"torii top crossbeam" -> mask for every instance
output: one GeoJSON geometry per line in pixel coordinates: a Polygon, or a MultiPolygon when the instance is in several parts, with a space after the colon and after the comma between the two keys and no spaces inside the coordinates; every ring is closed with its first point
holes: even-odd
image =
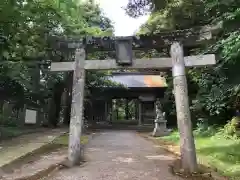
{"type": "MultiPolygon", "coordinates": [[[[180,30],[168,32],[161,32],[153,35],[149,35],[129,36],[127,37],[132,39],[132,49],[134,50],[157,49],[170,46],[173,41],[181,42],[184,47],[195,47],[201,44],[205,41],[212,39],[212,35],[217,32],[219,28],[217,26],[211,27],[213,26],[204,26],[200,27],[197,27],[189,29],[180,30]]],[[[51,42],[50,42],[53,46],[57,46],[55,44],[56,41],[58,43],[57,47],[62,48],[72,48],[74,49],[83,45],[85,47],[86,53],[92,52],[103,51],[115,51],[115,40],[124,37],[92,37],[88,36],[88,37],[82,39],[76,38],[71,38],[65,39],[63,38],[61,39],[57,37],[50,37],[51,42]]]]}

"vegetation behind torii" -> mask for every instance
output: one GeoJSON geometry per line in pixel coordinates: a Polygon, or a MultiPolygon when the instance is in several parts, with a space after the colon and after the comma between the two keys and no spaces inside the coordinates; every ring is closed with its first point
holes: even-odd
{"type": "MultiPolygon", "coordinates": [[[[220,33],[214,37],[214,42],[208,44],[201,48],[199,48],[193,52],[188,52],[191,54],[214,53],[217,55],[217,65],[213,67],[200,68],[196,69],[191,69],[188,71],[189,89],[189,95],[191,98],[191,109],[195,119],[202,118],[206,119],[205,123],[214,124],[224,124],[236,115],[236,111],[239,110],[239,103],[240,89],[239,72],[238,68],[240,63],[239,59],[240,55],[239,49],[240,45],[240,34],[239,30],[240,10],[240,1],[206,0],[199,1],[193,0],[181,0],[177,1],[173,0],[161,4],[159,0],[157,4],[152,1],[145,0],[141,1],[130,1],[129,7],[133,7],[128,9],[129,14],[133,16],[139,15],[139,12],[143,13],[150,4],[154,4],[154,8],[149,19],[141,28],[138,33],[141,34],[154,34],[166,30],[186,29],[197,26],[223,24],[220,33]],[[142,6],[141,10],[135,8],[134,3],[140,3],[142,6]]],[[[170,101],[172,99],[172,87],[169,87],[169,90],[166,94],[170,101]]],[[[174,113],[174,107],[172,107],[171,113],[174,113]]]]}
{"type": "MultiPolygon", "coordinates": [[[[92,35],[96,36],[109,35],[113,35],[113,28],[110,20],[103,15],[98,5],[95,4],[94,1],[56,0],[51,1],[47,0],[16,0],[12,1],[4,0],[0,2],[0,33],[1,37],[0,50],[0,112],[4,109],[3,105],[9,102],[15,111],[14,117],[9,117],[9,114],[5,115],[1,113],[0,124],[17,125],[19,120],[19,109],[23,108],[24,104],[30,105],[30,106],[43,108],[45,112],[52,112],[48,115],[52,125],[56,124],[59,118],[59,109],[61,96],[64,88],[71,87],[71,73],[53,73],[49,72],[49,65],[46,60],[57,61],[73,61],[66,50],[61,52],[48,45],[56,42],[50,42],[54,36],[63,38],[73,36],[81,37],[85,35],[92,35]],[[46,105],[49,98],[50,98],[52,109],[47,109],[46,105]],[[39,77],[39,72],[35,67],[41,68],[41,76],[39,77]],[[42,79],[39,85],[39,78],[42,79]]],[[[86,88],[95,85],[102,86],[105,82],[103,76],[104,74],[100,72],[87,72],[87,79],[86,88]]]]}
{"type": "MultiPolygon", "coordinates": [[[[213,67],[209,67],[197,69],[192,69],[188,70],[187,74],[189,90],[190,104],[192,119],[195,129],[197,152],[205,157],[214,166],[223,172],[226,175],[240,177],[239,164],[239,130],[240,124],[239,117],[240,75],[239,67],[240,65],[240,22],[240,0],[172,0],[168,1],[148,0],[129,0],[129,4],[126,8],[128,14],[134,17],[142,15],[145,13],[150,13],[150,17],[146,23],[144,23],[137,34],[155,34],[162,31],[171,30],[185,29],[197,26],[210,25],[221,25],[222,27],[219,33],[214,37],[214,41],[205,45],[205,46],[189,53],[191,54],[214,53],[217,55],[217,65],[213,67]]],[[[166,92],[164,106],[168,116],[169,125],[176,125],[174,97],[173,97],[171,83],[169,83],[169,88],[166,92]]],[[[175,133],[165,139],[177,142],[179,139],[177,133],[175,133]]],[[[169,82],[171,81],[170,71],[167,75],[169,82]]]]}

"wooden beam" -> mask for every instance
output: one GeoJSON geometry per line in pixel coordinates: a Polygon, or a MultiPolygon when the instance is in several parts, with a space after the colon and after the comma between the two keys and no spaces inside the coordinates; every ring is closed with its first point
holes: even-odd
{"type": "MultiPolygon", "coordinates": [[[[85,69],[88,70],[98,70],[119,69],[152,69],[150,68],[159,69],[164,69],[171,68],[172,66],[172,62],[171,58],[151,58],[147,59],[139,59],[133,60],[133,62],[132,66],[118,66],[116,62],[117,61],[113,59],[105,60],[91,60],[85,61],[85,69]]],[[[187,67],[200,67],[208,65],[215,65],[216,63],[215,55],[213,54],[210,54],[206,55],[190,56],[184,57],[185,65],[187,67]]],[[[52,63],[51,66],[51,71],[70,71],[74,70],[74,62],[59,62],[57,63],[52,63]]]]}

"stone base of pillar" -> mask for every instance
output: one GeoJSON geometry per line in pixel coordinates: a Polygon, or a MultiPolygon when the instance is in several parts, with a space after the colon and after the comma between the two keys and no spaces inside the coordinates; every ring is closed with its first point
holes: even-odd
{"type": "Polygon", "coordinates": [[[158,137],[165,136],[170,134],[170,132],[166,127],[166,122],[160,122],[162,123],[156,122],[155,123],[155,127],[152,133],[153,138],[154,137],[158,137]]]}

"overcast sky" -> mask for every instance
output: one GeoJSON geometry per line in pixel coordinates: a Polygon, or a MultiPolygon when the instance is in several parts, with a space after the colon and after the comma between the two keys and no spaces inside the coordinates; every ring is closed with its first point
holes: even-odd
{"type": "Polygon", "coordinates": [[[127,4],[128,0],[97,0],[95,1],[99,2],[101,8],[104,12],[106,16],[110,18],[114,24],[115,31],[115,35],[118,36],[127,36],[131,35],[136,31],[137,31],[140,26],[148,19],[148,16],[143,16],[139,18],[135,19],[136,18],[131,18],[125,14],[125,10],[121,8],[127,4]]]}

